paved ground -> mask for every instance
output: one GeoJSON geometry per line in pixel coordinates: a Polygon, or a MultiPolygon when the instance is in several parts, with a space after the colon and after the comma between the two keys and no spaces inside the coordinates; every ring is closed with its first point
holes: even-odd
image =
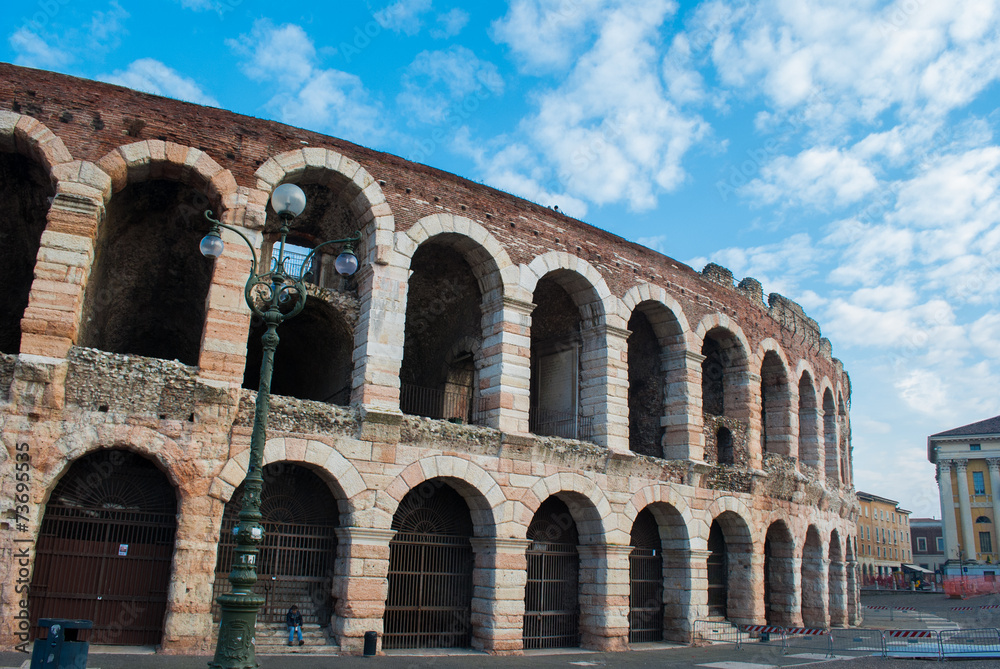
{"type": "MultiPolygon", "coordinates": [[[[741,650],[731,646],[714,646],[699,648],[677,646],[613,654],[578,652],[561,652],[557,654],[529,654],[522,657],[493,657],[476,653],[466,653],[450,656],[393,655],[377,657],[263,656],[258,659],[263,669],[361,669],[494,669],[604,667],[676,669],[702,667],[706,669],[772,669],[776,667],[820,666],[835,669],[913,669],[941,667],[936,661],[900,660],[867,657],[827,659],[823,639],[818,639],[814,647],[797,647],[784,656],[778,644],[748,643],[741,650]]],[[[916,607],[920,614],[893,614],[894,621],[889,621],[887,612],[866,609],[866,627],[889,629],[977,628],[1000,627],[1000,610],[981,611],[978,607],[1000,603],[1000,597],[983,597],[961,601],[948,599],[942,593],[870,593],[862,596],[862,604],[872,606],[916,607]],[[957,607],[974,607],[973,611],[952,611],[957,607]]],[[[210,657],[115,654],[93,652],[88,663],[89,669],[205,669],[210,657]]],[[[0,669],[11,667],[27,667],[25,654],[0,653],[0,669]]],[[[961,660],[961,669],[998,669],[1000,660],[961,660]]],[[[798,643],[810,644],[808,639],[798,643]]]]}

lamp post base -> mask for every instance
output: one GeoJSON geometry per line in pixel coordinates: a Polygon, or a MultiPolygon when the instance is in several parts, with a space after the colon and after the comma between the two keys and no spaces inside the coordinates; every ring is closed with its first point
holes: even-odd
{"type": "Polygon", "coordinates": [[[256,660],[255,637],[255,630],[257,613],[265,601],[263,597],[252,593],[242,594],[223,594],[217,599],[223,612],[214,659],[208,666],[212,669],[258,669],[259,665],[256,660]]]}

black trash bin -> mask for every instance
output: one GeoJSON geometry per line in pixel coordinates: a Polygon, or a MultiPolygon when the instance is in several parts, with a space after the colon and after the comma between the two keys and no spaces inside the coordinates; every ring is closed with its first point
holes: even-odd
{"type": "Polygon", "coordinates": [[[374,631],[366,631],[364,635],[364,641],[363,656],[372,656],[376,655],[377,645],[378,633],[374,631]]]}
{"type": "Polygon", "coordinates": [[[30,669],[86,669],[90,642],[78,640],[79,631],[92,629],[93,622],[89,620],[39,619],[38,626],[48,629],[47,638],[34,640],[30,669]]]}

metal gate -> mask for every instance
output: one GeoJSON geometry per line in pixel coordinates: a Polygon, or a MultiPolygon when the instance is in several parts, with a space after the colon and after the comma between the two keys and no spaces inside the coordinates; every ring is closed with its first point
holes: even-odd
{"type": "Polygon", "coordinates": [[[649,509],[645,509],[637,515],[631,534],[631,542],[633,549],[629,556],[630,570],[629,640],[633,643],[661,641],[663,637],[664,616],[663,591],[663,572],[662,551],[658,524],[649,509]]]}
{"type": "MultiPolygon", "coordinates": [[[[275,463],[264,468],[264,484],[261,503],[262,523],[265,532],[258,559],[258,579],[253,591],[266,599],[258,615],[258,621],[264,623],[284,623],[287,611],[293,604],[297,605],[305,623],[325,626],[329,624],[334,608],[332,584],[337,548],[335,531],[339,518],[336,502],[327,485],[308,469],[287,463],[275,463]]],[[[243,492],[241,487],[227,503],[221,529],[212,604],[213,619],[218,623],[222,613],[217,601],[219,595],[232,591],[228,580],[236,541],[233,531],[238,525],[243,492]]]]}
{"type": "Polygon", "coordinates": [[[390,542],[390,556],[388,578],[388,593],[384,623],[383,648],[444,648],[467,647],[471,646],[471,603],[473,592],[474,557],[470,540],[473,528],[467,505],[461,495],[440,480],[425,483],[405,496],[394,517],[392,527],[398,532],[390,542]]]}
{"type": "Polygon", "coordinates": [[[99,644],[128,645],[157,645],[161,641],[176,526],[176,497],[168,480],[153,464],[142,458],[123,450],[97,452],[74,463],[52,493],[39,533],[29,601],[33,636],[38,635],[38,618],[90,619],[95,626],[84,638],[99,644]]]}
{"type": "Polygon", "coordinates": [[[728,589],[728,565],[726,541],[722,530],[717,521],[713,521],[708,540],[708,549],[710,553],[707,560],[708,600],[709,616],[727,617],[728,589]]]}
{"type": "Polygon", "coordinates": [[[527,531],[527,537],[531,542],[526,552],[527,562],[527,580],[525,594],[525,612],[523,622],[523,645],[525,649],[574,647],[580,645],[578,592],[579,566],[577,529],[567,506],[556,498],[549,498],[538,509],[527,531]]]}

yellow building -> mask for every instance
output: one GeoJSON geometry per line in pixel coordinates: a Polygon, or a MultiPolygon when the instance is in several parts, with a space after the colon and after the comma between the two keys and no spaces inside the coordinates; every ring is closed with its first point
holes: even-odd
{"type": "Polygon", "coordinates": [[[996,563],[1000,560],[995,525],[1000,516],[1000,415],[989,419],[933,435],[928,438],[928,459],[938,467],[937,477],[941,503],[946,564],[944,572],[954,574],[964,571],[968,575],[994,576],[996,563]]]}
{"type": "Polygon", "coordinates": [[[868,493],[859,491],[857,495],[861,507],[857,522],[858,558],[862,574],[866,583],[870,583],[876,577],[890,575],[901,570],[902,565],[910,563],[912,559],[911,550],[909,518],[910,511],[901,509],[896,501],[868,493]]]}

